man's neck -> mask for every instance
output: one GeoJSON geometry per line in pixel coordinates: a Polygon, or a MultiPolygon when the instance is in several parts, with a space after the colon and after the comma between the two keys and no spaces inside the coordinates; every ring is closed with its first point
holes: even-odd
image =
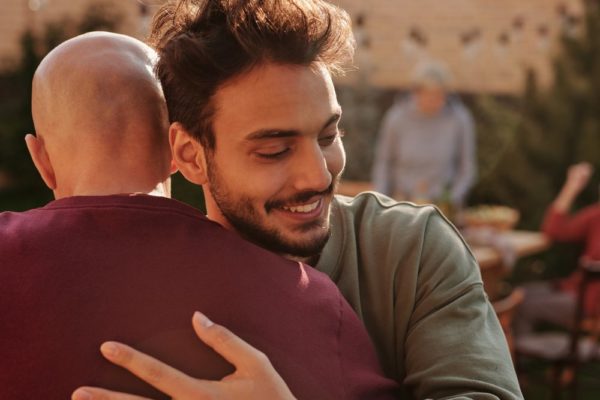
{"type": "Polygon", "coordinates": [[[91,185],[84,185],[77,187],[69,191],[54,191],[54,196],[56,199],[75,196],[103,196],[123,194],[146,194],[154,196],[171,198],[170,183],[167,181],[158,184],[157,186],[150,190],[146,189],[142,186],[127,184],[121,185],[117,184],[109,185],[99,185],[95,186],[91,185]]]}

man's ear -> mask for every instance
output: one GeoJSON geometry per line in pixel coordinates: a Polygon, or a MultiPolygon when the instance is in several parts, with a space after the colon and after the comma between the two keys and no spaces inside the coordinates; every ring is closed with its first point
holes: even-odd
{"type": "Polygon", "coordinates": [[[195,139],[191,135],[179,122],[173,122],[169,129],[169,139],[173,161],[176,167],[187,180],[198,185],[204,185],[208,180],[207,175],[205,150],[203,146],[195,139]]]}
{"type": "Polygon", "coordinates": [[[26,134],[25,139],[26,145],[35,166],[44,182],[48,188],[54,191],[56,188],[56,179],[54,171],[44,144],[43,140],[31,134],[26,134]]]}

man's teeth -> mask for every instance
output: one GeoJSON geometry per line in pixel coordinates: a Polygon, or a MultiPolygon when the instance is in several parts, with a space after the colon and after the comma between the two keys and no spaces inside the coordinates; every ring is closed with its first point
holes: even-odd
{"type": "Polygon", "coordinates": [[[318,207],[319,203],[319,201],[318,200],[313,203],[308,204],[304,205],[292,206],[283,206],[282,208],[288,211],[300,213],[307,213],[314,210],[318,207]]]}

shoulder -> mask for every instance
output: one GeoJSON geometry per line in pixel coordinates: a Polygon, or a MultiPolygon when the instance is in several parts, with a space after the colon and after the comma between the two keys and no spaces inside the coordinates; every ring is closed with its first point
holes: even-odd
{"type": "Polygon", "coordinates": [[[332,245],[341,255],[338,264],[351,263],[345,254],[353,254],[359,268],[374,270],[390,278],[395,279],[397,284],[404,288],[411,287],[416,290],[417,296],[429,294],[435,288],[436,296],[451,297],[483,285],[477,261],[460,233],[441,213],[436,207],[429,205],[417,205],[406,202],[399,202],[375,192],[365,192],[353,198],[341,197],[336,198],[336,210],[333,221],[332,245]]]}
{"type": "Polygon", "coordinates": [[[0,214],[0,245],[3,255],[13,252],[32,249],[50,249],[54,247],[63,247],[64,243],[83,242],[92,238],[124,238],[128,235],[139,236],[174,228],[202,230],[209,226],[219,227],[218,225],[209,221],[197,210],[171,199],[148,196],[110,195],[112,196],[76,196],[63,198],[51,202],[43,207],[21,212],[6,212],[0,214]]]}
{"type": "MultiPolygon", "coordinates": [[[[11,265],[24,256],[28,256],[34,248],[39,247],[45,236],[44,232],[49,235],[53,235],[52,225],[43,221],[43,212],[39,209],[33,209],[23,212],[4,212],[0,213],[0,265],[11,265]]],[[[12,269],[4,269],[0,268],[4,273],[8,272],[12,269]]]]}
{"type": "Polygon", "coordinates": [[[333,206],[335,210],[347,216],[356,215],[360,215],[366,211],[373,213],[380,213],[389,210],[405,214],[413,214],[417,209],[428,208],[428,206],[417,206],[411,203],[399,201],[377,192],[371,191],[367,191],[358,194],[354,197],[339,195],[334,196],[333,206]]]}
{"type": "Polygon", "coordinates": [[[380,244],[386,242],[393,242],[396,249],[407,247],[414,249],[415,245],[424,246],[427,242],[436,243],[439,247],[456,246],[463,248],[467,246],[456,229],[441,213],[434,205],[418,205],[408,202],[398,201],[376,192],[364,192],[354,197],[336,196],[333,205],[332,218],[333,236],[338,236],[338,240],[344,241],[376,242],[380,244]],[[343,231],[343,239],[340,239],[341,233],[343,231]]]}
{"type": "Polygon", "coordinates": [[[473,124],[473,117],[471,112],[465,105],[460,98],[456,97],[452,97],[448,102],[448,106],[454,118],[455,118],[462,123],[467,124],[473,124]]]}
{"type": "Polygon", "coordinates": [[[591,220],[596,220],[594,221],[600,220],[600,203],[596,203],[585,207],[578,212],[580,214],[586,218],[588,218],[591,220]]]}
{"type": "Polygon", "coordinates": [[[362,228],[373,227],[375,224],[379,229],[385,226],[389,229],[412,227],[410,228],[414,229],[421,226],[424,230],[430,218],[438,218],[445,219],[434,206],[428,205],[418,205],[408,202],[398,201],[377,192],[363,192],[354,197],[340,196],[336,196],[333,205],[333,213],[335,219],[340,219],[344,221],[344,225],[351,224],[356,228],[362,228]]]}
{"type": "Polygon", "coordinates": [[[407,202],[399,202],[376,192],[364,192],[353,198],[336,195],[332,220],[333,230],[332,239],[338,241],[337,245],[342,247],[340,251],[346,248],[355,246],[377,252],[379,256],[398,265],[405,265],[409,260],[413,260],[419,270],[428,270],[432,273],[444,266],[456,271],[458,276],[474,275],[475,280],[479,280],[477,264],[468,246],[458,231],[441,213],[436,207],[429,205],[417,205],[407,202]]]}
{"type": "Polygon", "coordinates": [[[38,208],[22,212],[16,212],[8,211],[0,213],[0,238],[4,241],[11,237],[18,236],[21,232],[29,230],[36,227],[39,223],[40,210],[42,209],[38,208]]]}
{"type": "Polygon", "coordinates": [[[572,224],[576,224],[583,227],[590,224],[600,223],[600,204],[592,204],[572,214],[565,212],[559,211],[551,205],[546,210],[541,230],[553,239],[558,240],[565,235],[565,226],[572,224]]]}
{"type": "Polygon", "coordinates": [[[411,101],[407,98],[400,98],[395,100],[393,104],[389,107],[387,111],[385,112],[384,119],[388,121],[400,121],[407,116],[406,115],[410,108],[411,101]]]}
{"type": "Polygon", "coordinates": [[[385,259],[385,268],[390,268],[409,251],[414,251],[422,242],[428,219],[437,213],[435,208],[431,206],[419,206],[406,202],[400,202],[376,192],[363,192],[354,197],[335,196],[332,206],[331,223],[331,236],[324,249],[319,264],[331,269],[334,265],[338,268],[348,268],[348,264],[355,265],[359,268],[373,262],[378,263],[385,259]]]}

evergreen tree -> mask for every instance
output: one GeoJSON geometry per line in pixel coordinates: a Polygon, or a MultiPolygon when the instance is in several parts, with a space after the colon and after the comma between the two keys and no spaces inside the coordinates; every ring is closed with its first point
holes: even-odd
{"type": "Polygon", "coordinates": [[[572,16],[565,16],[560,43],[560,51],[553,61],[554,80],[550,87],[539,88],[534,72],[529,72],[524,94],[519,101],[521,115],[512,140],[488,175],[484,176],[474,190],[471,198],[472,202],[496,202],[513,206],[520,210],[522,215],[521,228],[538,229],[545,210],[558,192],[564,181],[567,168],[574,163],[587,160],[595,166],[595,173],[592,182],[578,200],[578,206],[598,201],[600,166],[600,9],[598,0],[586,0],[584,4],[585,13],[580,23],[572,16]]]}

